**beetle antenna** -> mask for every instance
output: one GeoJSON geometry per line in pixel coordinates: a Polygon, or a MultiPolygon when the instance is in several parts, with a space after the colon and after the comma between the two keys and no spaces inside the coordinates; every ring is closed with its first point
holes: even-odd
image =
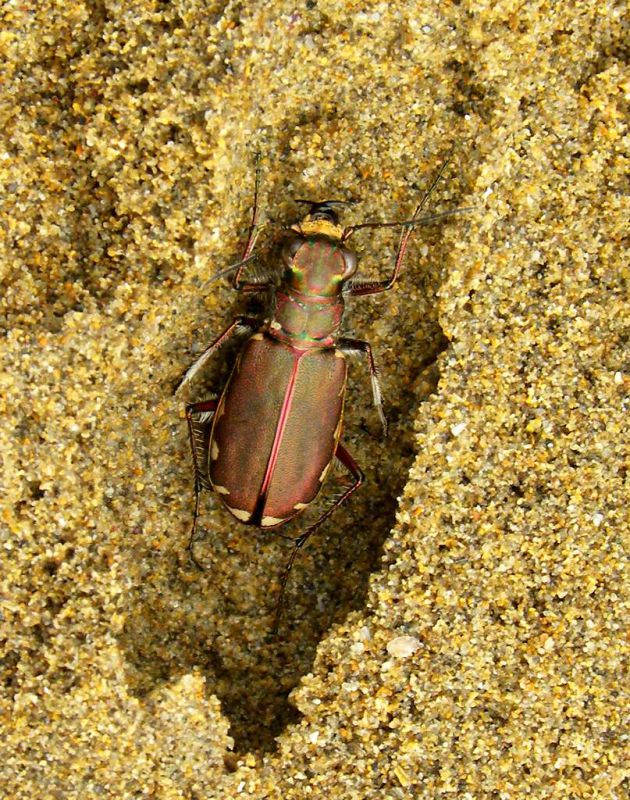
{"type": "Polygon", "coordinates": [[[236,271],[242,266],[255,260],[259,257],[259,253],[254,253],[249,256],[219,271],[213,275],[206,281],[203,283],[201,288],[204,289],[218,280],[236,271]]]}
{"type": "Polygon", "coordinates": [[[454,150],[454,146],[453,144],[444,160],[431,184],[420,202],[414,212],[412,219],[416,219],[419,213],[428,201],[431,195],[442,177],[445,170],[449,164],[452,158],[454,150]]]}
{"type": "Polygon", "coordinates": [[[430,185],[414,212],[410,220],[406,221],[389,223],[364,223],[346,228],[342,237],[342,241],[346,240],[357,230],[364,228],[391,227],[399,227],[408,228],[417,224],[425,224],[444,217],[472,210],[471,207],[464,208],[438,213],[423,217],[418,217],[418,215],[425,206],[434,190],[442,177],[445,170],[451,161],[454,150],[453,144],[447,155],[430,185]]]}
{"type": "Polygon", "coordinates": [[[474,210],[475,206],[470,206],[439,212],[421,217],[417,218],[413,217],[409,220],[397,222],[384,223],[374,222],[364,223],[346,228],[341,241],[346,241],[356,230],[367,228],[373,228],[396,227],[409,228],[418,225],[425,225],[437,220],[447,217],[474,210]]]}

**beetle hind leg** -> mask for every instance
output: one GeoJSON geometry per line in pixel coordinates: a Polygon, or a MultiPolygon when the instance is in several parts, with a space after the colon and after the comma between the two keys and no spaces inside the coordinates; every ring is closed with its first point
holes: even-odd
{"type": "Polygon", "coordinates": [[[191,530],[187,549],[190,559],[197,568],[203,570],[202,566],[195,556],[194,551],[194,544],[199,538],[197,531],[200,501],[201,489],[211,489],[208,471],[208,451],[212,422],[218,403],[218,399],[214,398],[206,401],[187,405],[186,410],[186,417],[188,425],[193,466],[194,478],[194,492],[195,502],[191,530]]]}
{"type": "Polygon", "coordinates": [[[286,587],[291,570],[298,553],[310,537],[333,512],[347,501],[352,494],[361,486],[365,479],[364,474],[349,452],[339,442],[335,451],[335,457],[346,469],[354,480],[317,520],[313,523],[298,537],[294,540],[294,546],[289,559],[280,579],[280,591],[276,606],[273,633],[277,633],[283,607],[286,587]]]}

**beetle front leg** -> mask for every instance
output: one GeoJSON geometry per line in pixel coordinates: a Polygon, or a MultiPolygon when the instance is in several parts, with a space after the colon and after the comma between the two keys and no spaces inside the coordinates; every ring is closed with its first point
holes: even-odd
{"type": "MultiPolygon", "coordinates": [[[[414,229],[413,224],[411,224],[403,230],[397,252],[394,269],[389,279],[378,281],[353,281],[349,288],[349,295],[354,296],[363,296],[381,293],[392,289],[398,279],[410,237],[414,229]]],[[[420,217],[421,212],[450,162],[452,149],[443,162],[432,182],[419,204],[417,205],[411,218],[410,223],[416,222],[420,217]]]]}
{"type": "Polygon", "coordinates": [[[354,481],[332,505],[311,525],[298,537],[294,541],[294,548],[280,580],[280,594],[277,602],[273,630],[274,634],[278,630],[287,581],[297,555],[311,536],[334,511],[346,502],[353,493],[361,486],[365,479],[364,474],[349,452],[339,443],[336,448],[335,455],[351,474],[354,481]]]}
{"type": "Polygon", "coordinates": [[[248,260],[256,241],[258,234],[258,199],[260,180],[260,151],[255,154],[255,171],[254,194],[251,223],[248,232],[248,237],[241,259],[243,263],[236,274],[234,280],[235,288],[240,280],[240,276],[243,265],[248,260]]]}
{"type": "Polygon", "coordinates": [[[386,437],[388,430],[388,424],[383,410],[382,395],[378,378],[378,369],[375,363],[371,346],[369,342],[362,340],[342,337],[337,342],[338,349],[349,352],[361,352],[366,354],[369,368],[374,402],[383,428],[383,436],[386,437]]]}
{"type": "MultiPolygon", "coordinates": [[[[352,281],[349,290],[350,296],[364,296],[376,294],[391,290],[397,281],[407,248],[409,238],[414,228],[408,227],[403,231],[398,248],[394,269],[389,279],[377,281],[352,281]]],[[[415,220],[423,204],[420,204],[416,209],[411,219],[415,220]]]]}
{"type": "Polygon", "coordinates": [[[188,425],[191,451],[193,460],[195,505],[191,530],[187,548],[191,561],[200,569],[204,569],[194,555],[194,544],[197,539],[197,525],[199,514],[200,495],[202,488],[211,489],[208,473],[208,451],[212,422],[218,403],[218,399],[214,398],[207,401],[186,405],[186,417],[188,425]]]}
{"type": "Polygon", "coordinates": [[[196,374],[205,364],[224,342],[240,330],[253,330],[260,326],[260,320],[252,317],[244,316],[239,316],[234,319],[231,325],[226,328],[215,341],[210,344],[202,354],[187,371],[173,393],[177,395],[185,385],[189,383],[196,374]]]}
{"type": "MultiPolygon", "coordinates": [[[[376,294],[391,290],[398,279],[406,251],[409,238],[413,230],[413,227],[408,227],[403,230],[397,252],[394,269],[389,279],[377,281],[354,281],[350,284],[349,293],[352,296],[364,296],[376,294]]],[[[428,196],[428,192],[424,199],[417,207],[412,217],[412,221],[416,219],[428,196]]]]}
{"type": "Polygon", "coordinates": [[[258,200],[260,180],[260,153],[257,151],[255,159],[256,166],[255,171],[254,197],[253,202],[252,217],[248,233],[247,241],[236,273],[233,279],[233,287],[237,290],[246,293],[261,292],[269,290],[273,284],[271,281],[257,282],[245,282],[241,280],[242,273],[244,266],[258,256],[252,254],[253,249],[258,238],[262,226],[258,224],[258,211],[259,207],[258,200]]]}

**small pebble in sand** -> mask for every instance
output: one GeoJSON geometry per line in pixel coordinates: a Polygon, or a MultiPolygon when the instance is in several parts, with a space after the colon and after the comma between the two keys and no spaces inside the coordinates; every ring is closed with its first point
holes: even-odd
{"type": "Polygon", "coordinates": [[[390,655],[396,658],[406,658],[414,654],[421,644],[419,640],[416,637],[405,635],[393,638],[387,645],[387,650],[390,655]]]}

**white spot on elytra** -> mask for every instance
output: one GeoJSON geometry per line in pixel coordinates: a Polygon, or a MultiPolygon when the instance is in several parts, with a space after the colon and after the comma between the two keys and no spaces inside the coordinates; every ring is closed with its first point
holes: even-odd
{"type": "Polygon", "coordinates": [[[274,526],[279,524],[285,521],[284,518],[278,518],[270,516],[266,516],[261,519],[261,526],[264,527],[274,526]]]}
{"type": "Polygon", "coordinates": [[[229,511],[238,519],[244,522],[248,522],[251,517],[251,513],[240,509],[236,509],[226,505],[229,511]]]}

